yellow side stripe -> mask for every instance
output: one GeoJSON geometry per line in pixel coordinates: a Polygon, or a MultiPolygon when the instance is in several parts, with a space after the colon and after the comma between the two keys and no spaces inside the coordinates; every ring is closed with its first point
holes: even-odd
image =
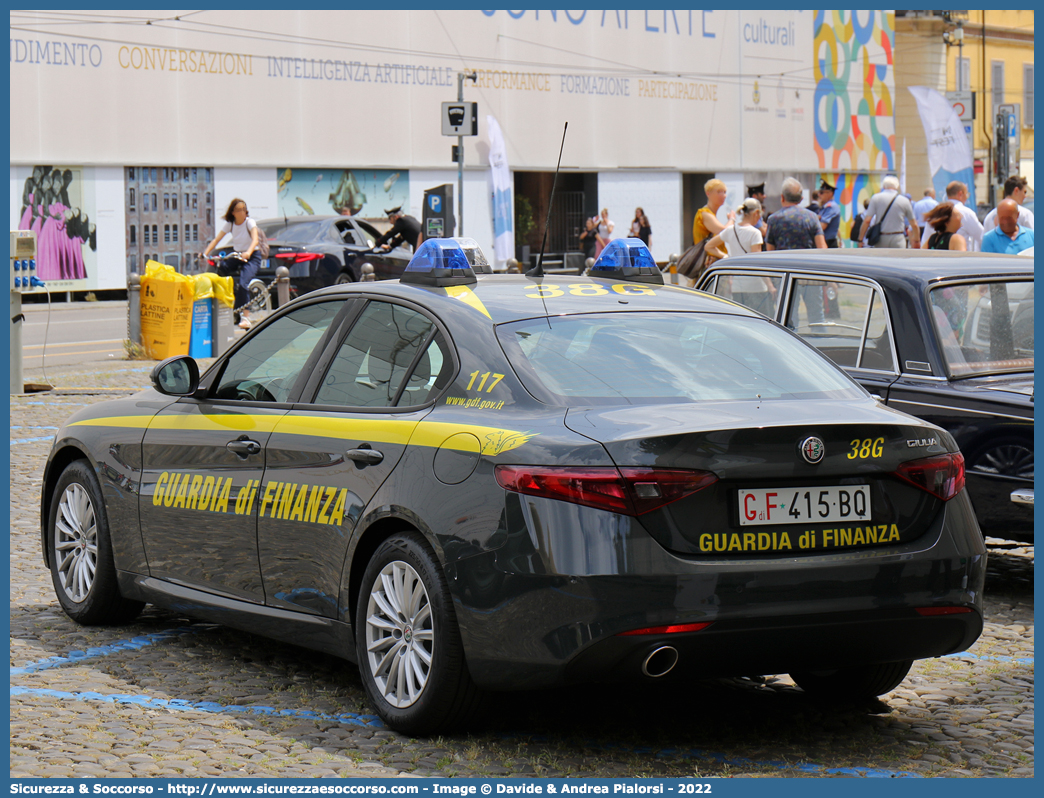
{"type": "Polygon", "coordinates": [[[538,434],[502,428],[444,422],[385,419],[345,418],[291,414],[243,414],[152,416],[127,416],[90,419],[74,422],[69,426],[196,431],[269,432],[349,440],[354,438],[371,442],[398,445],[413,445],[473,452],[478,448],[482,454],[495,455],[518,448],[538,434]]]}

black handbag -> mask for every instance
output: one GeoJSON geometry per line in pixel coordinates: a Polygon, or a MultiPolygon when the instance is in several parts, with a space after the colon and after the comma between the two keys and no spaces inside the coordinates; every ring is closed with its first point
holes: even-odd
{"type": "Polygon", "coordinates": [[[879,221],[869,227],[867,231],[866,239],[868,246],[872,247],[876,246],[882,235],[882,224],[888,213],[899,195],[897,192],[879,221]]]}

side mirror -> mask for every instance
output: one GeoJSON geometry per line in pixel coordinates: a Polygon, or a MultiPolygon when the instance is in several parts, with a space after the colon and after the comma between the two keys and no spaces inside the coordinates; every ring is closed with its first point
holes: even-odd
{"type": "Polygon", "coordinates": [[[186,355],[179,355],[167,359],[158,364],[151,372],[150,377],[153,386],[162,394],[173,396],[188,396],[195,393],[199,384],[199,369],[194,359],[186,355]]]}

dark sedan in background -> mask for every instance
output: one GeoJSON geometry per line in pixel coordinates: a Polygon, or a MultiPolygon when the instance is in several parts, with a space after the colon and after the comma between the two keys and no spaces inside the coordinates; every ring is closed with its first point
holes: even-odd
{"type": "MultiPolygon", "coordinates": [[[[278,266],[285,266],[290,270],[291,298],[326,286],[360,281],[363,263],[372,264],[377,280],[399,278],[412,256],[412,251],[403,245],[386,252],[374,251],[373,247],[381,232],[365,221],[346,216],[298,216],[257,220],[268,241],[271,255],[263,264],[256,277],[268,284],[272,283],[278,266]]],[[[271,291],[272,306],[276,305],[276,294],[271,291]]]]}
{"type": "Polygon", "coordinates": [[[1033,540],[1033,341],[1033,259],[1004,255],[893,250],[851,249],[763,253],[721,260],[705,273],[697,287],[750,306],[787,326],[834,361],[887,404],[941,426],[953,434],[966,459],[968,489],[984,534],[1023,540],[1033,540]]]}

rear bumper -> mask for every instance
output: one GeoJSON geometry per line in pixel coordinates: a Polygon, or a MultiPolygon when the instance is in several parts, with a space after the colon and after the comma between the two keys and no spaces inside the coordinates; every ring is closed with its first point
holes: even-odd
{"type": "Polygon", "coordinates": [[[686,676],[754,675],[941,656],[968,648],[982,631],[982,590],[985,574],[985,548],[968,497],[963,493],[946,504],[929,530],[915,541],[899,546],[797,557],[681,558],[662,549],[633,519],[551,500],[511,497],[505,518],[522,519],[521,528],[507,530],[504,546],[449,565],[447,569],[472,677],[487,689],[514,689],[602,679],[641,678],[641,662],[660,645],[676,647],[680,661],[671,673],[686,676]],[[711,621],[703,631],[666,635],[619,636],[621,632],[648,627],[711,621]],[[959,605],[970,613],[923,617],[914,608],[959,605]]]}

